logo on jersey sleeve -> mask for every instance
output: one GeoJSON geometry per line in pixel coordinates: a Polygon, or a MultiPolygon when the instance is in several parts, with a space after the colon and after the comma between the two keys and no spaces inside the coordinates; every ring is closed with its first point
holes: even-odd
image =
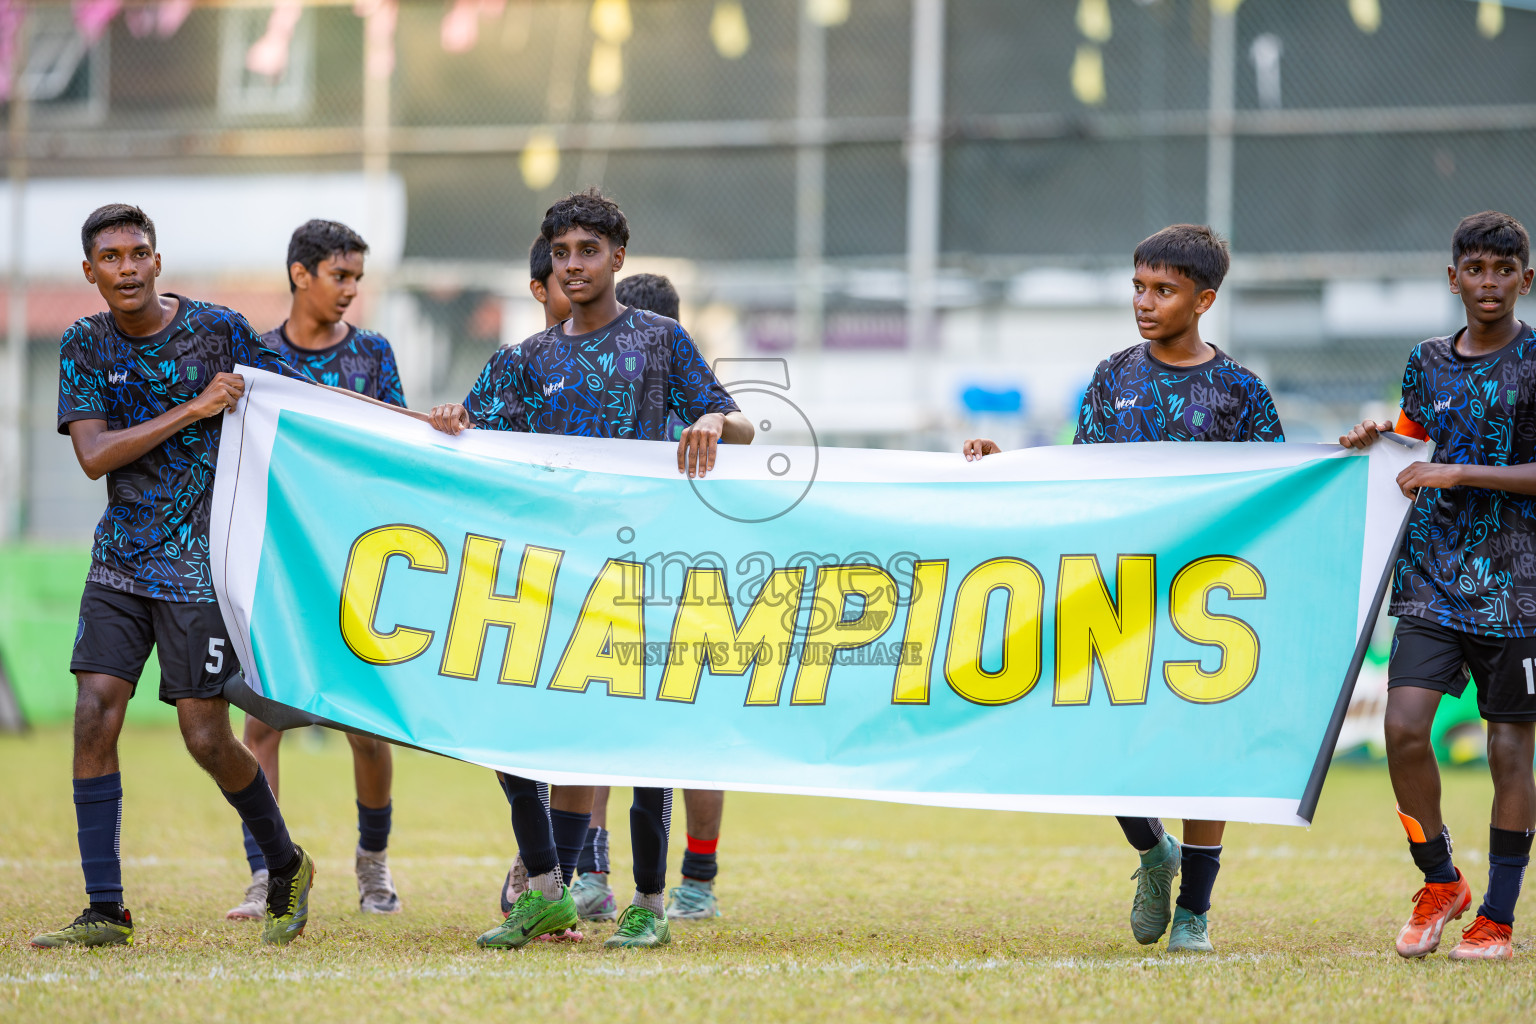
{"type": "Polygon", "coordinates": [[[633,381],[637,380],[643,372],[646,362],[645,354],[641,351],[627,351],[619,354],[617,367],[620,374],[628,380],[633,381]]]}

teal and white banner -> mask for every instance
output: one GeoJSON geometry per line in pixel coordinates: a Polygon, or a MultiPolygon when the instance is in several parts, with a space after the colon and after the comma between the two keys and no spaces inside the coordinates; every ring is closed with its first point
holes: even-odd
{"type": "Polygon", "coordinates": [[[470,431],[451,438],[406,415],[244,367],[247,394],[226,420],[218,465],[212,538],[219,600],[250,685],[269,698],[351,728],[535,779],[817,794],[966,807],[1304,823],[1332,745],[1331,725],[1409,505],[1392,480],[1422,449],[1382,442],[1364,454],[1304,444],[1148,444],[1034,448],[967,463],[959,454],[722,445],[716,470],[700,482],[679,475],[675,444],[470,431]]]}

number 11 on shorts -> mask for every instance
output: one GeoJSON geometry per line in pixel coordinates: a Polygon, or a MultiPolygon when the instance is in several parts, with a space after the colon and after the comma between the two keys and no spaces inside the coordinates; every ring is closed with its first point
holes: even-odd
{"type": "Polygon", "coordinates": [[[1533,663],[1536,659],[1526,657],[1522,662],[1524,668],[1527,686],[1527,691],[1528,695],[1536,695],[1536,668],[1533,668],[1533,663]]]}

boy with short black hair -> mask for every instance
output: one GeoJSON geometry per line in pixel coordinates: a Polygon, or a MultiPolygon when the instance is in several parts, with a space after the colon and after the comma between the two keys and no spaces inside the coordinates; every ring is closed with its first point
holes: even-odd
{"type": "Polygon", "coordinates": [[[629,276],[619,281],[615,289],[616,298],[620,304],[656,313],[674,321],[680,320],[680,297],[670,280],[664,275],[644,273],[629,276]]]}
{"type": "MultiPolygon", "coordinates": [[[[1471,907],[1471,888],[1452,860],[1451,837],[1441,817],[1439,772],[1429,736],[1442,693],[1458,698],[1475,679],[1480,713],[1487,722],[1488,759],[1493,785],[1487,893],[1451,958],[1511,960],[1514,912],[1529,859],[1536,817],[1536,783],[1531,772],[1536,743],[1536,570],[1531,555],[1536,516],[1536,331],[1515,317],[1516,301],[1533,286],[1529,236],[1517,219],[1489,210],[1461,220],[1453,236],[1449,283],[1466,310],[1466,325],[1452,335],[1423,341],[1408,356],[1396,433],[1434,441],[1433,459],[1404,468],[1396,482],[1415,503],[1395,571],[1390,614],[1399,617],[1390,658],[1385,730],[1388,761],[1399,815],[1424,884],[1414,897],[1415,909],[1395,942],[1401,957],[1422,958],[1437,949],[1444,927],[1471,907]]],[[[1366,447],[1393,424],[1364,422],[1339,439],[1347,447],[1366,447]]]]}
{"type": "MultiPolygon", "coordinates": [[[[1155,441],[1284,441],[1281,425],[1268,389],[1259,377],[1199,336],[1199,319],[1210,308],[1231,263],[1226,243],[1207,226],[1182,224],[1163,229],[1140,243],[1133,254],[1133,310],[1143,343],[1116,353],[1099,364],[1081,402],[1074,444],[1155,441]]],[[[1133,934],[1141,944],[1155,944],[1172,922],[1169,950],[1212,951],[1207,918],[1214,881],[1219,870],[1225,822],[1186,820],[1184,844],[1165,834],[1160,819],[1118,817],[1123,833],[1142,858],[1130,921],[1133,934]],[[1176,909],[1169,908],[1172,883],[1183,867],[1176,909]]],[[[963,453],[972,460],[1001,451],[992,440],[978,439],[964,442],[963,453]]]]}
{"type": "MultiPolygon", "coordinates": [[[[392,346],[382,335],[353,326],[343,319],[358,293],[368,246],[360,236],[340,222],[312,219],[293,231],[286,254],[291,296],[290,317],[260,338],[287,363],[319,383],[403,408],[406,404],[392,346]]],[[[392,821],[392,751],[386,740],[348,733],[354,763],[359,839],[354,858],[361,913],[398,914],[401,906],[386,856],[392,821]]],[[[263,856],[248,828],[242,828],[251,881],[240,904],[225,913],[226,920],[259,919],[270,879],[263,856]]],[[[260,762],[275,795],[279,792],[279,752],[283,733],[247,714],[243,741],[260,762]]]]}
{"type": "MultiPolygon", "coordinates": [[[[570,320],[494,354],[463,404],[437,406],[431,414],[434,427],[454,435],[470,427],[610,438],[661,439],[669,408],[690,422],[678,444],[678,470],[701,478],[714,466],[717,443],[751,443],[753,427],[716,379],[684,329],[673,320],[620,305],[614,294],[614,277],[623,265],[630,229],[620,208],[595,188],[563,198],[548,210],[540,231],[550,244],[555,276],[573,309],[570,320]]],[[[476,940],[482,947],[515,948],[539,935],[574,928],[577,918],[574,901],[562,875],[535,783],[504,775],[517,838],[529,876],[529,889],[522,893],[502,924],[476,940]]],[[[633,902],[620,913],[618,931],[605,945],[643,947],[662,945],[671,939],[663,904],[671,790],[637,787],[631,817],[636,889],[633,902]]]]}
{"type": "Polygon", "coordinates": [[[152,220],[137,207],[115,204],[94,210],[83,225],[84,276],[98,288],[110,311],[77,320],[61,340],[58,429],[71,437],[79,464],[92,479],[108,476],[108,506],[96,533],[71,666],[79,684],[75,718],[74,793],[80,851],[90,905],[69,927],[31,939],[42,948],[132,944],[134,923],[122,902],[120,834],[123,796],[116,749],[126,707],[152,648],[157,649],[161,669],[160,700],[175,706],[186,748],[241,816],[273,871],[264,910],[263,942],[285,944],[306,927],[314,861],[292,841],[260,765],[232,734],[222,686],[239,668],[216,601],[211,578],[208,528],[222,412],[234,409],[246,385],[232,370],[239,363],[303,378],[266,348],[238,312],[155,290],[161,267],[152,220]]]}

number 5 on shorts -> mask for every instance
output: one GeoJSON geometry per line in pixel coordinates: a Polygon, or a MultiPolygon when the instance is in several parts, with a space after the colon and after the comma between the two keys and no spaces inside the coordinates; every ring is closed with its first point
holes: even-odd
{"type": "Polygon", "coordinates": [[[210,659],[204,666],[206,672],[210,674],[216,674],[221,671],[224,661],[224,653],[223,646],[226,642],[226,638],[208,638],[208,652],[210,659]]]}

